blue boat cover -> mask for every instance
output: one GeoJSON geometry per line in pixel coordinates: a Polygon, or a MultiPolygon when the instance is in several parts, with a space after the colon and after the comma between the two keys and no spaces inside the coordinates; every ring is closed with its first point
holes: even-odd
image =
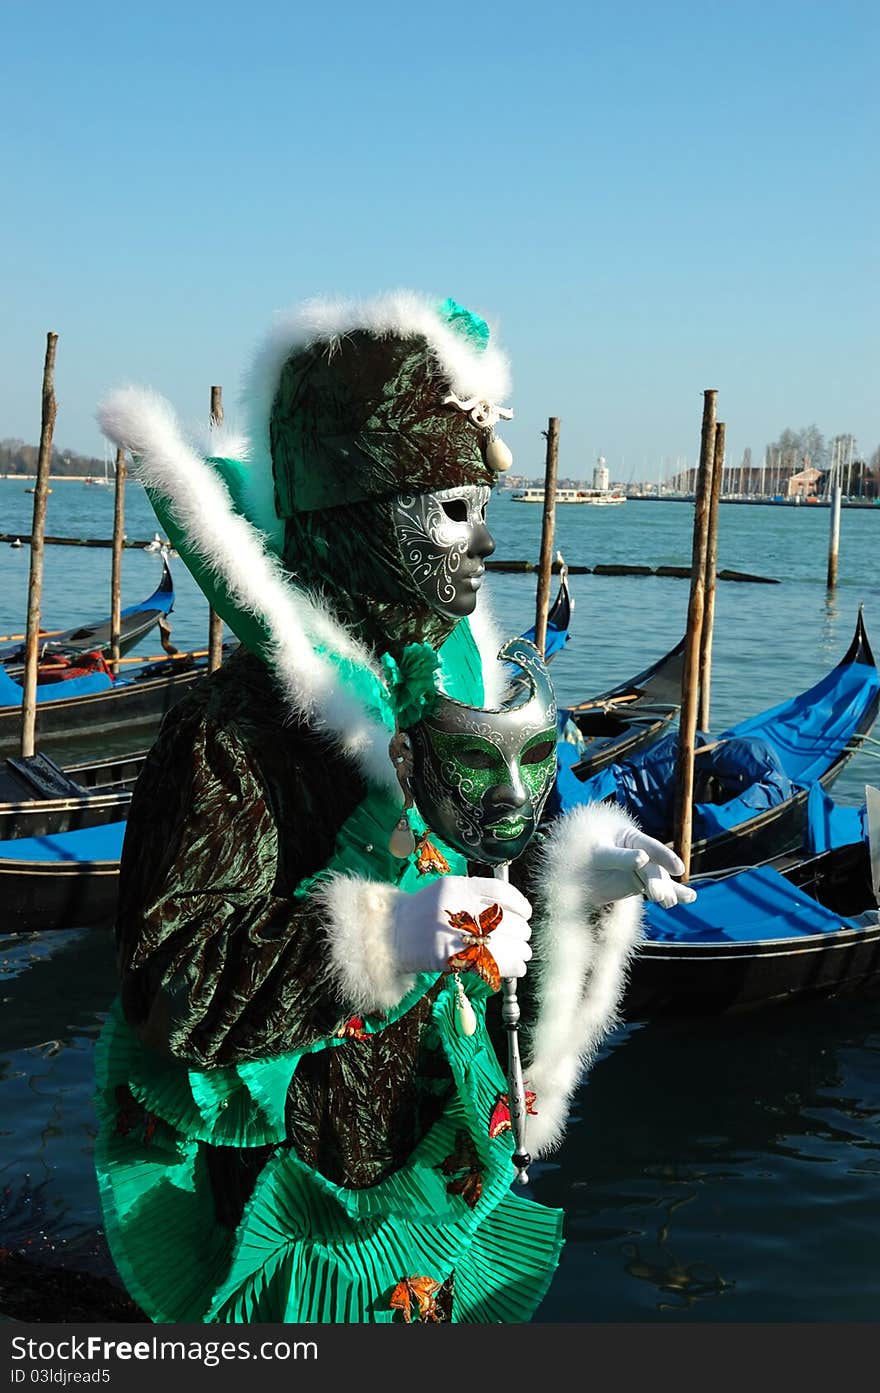
{"type": "Polygon", "coordinates": [[[551,818],[584,802],[615,799],[617,790],[615,767],[611,764],[587,781],[582,781],[570,770],[582,757],[577,746],[564,738],[557,743],[557,776],[546,803],[545,816],[551,818]],[[589,787],[589,795],[585,798],[582,791],[589,787]]]}
{"type": "MultiPolygon", "coordinates": [[[[86,674],[82,676],[48,684],[38,684],[36,692],[36,703],[55,701],[107,691],[115,685],[108,673],[97,672],[86,674]]],[[[0,663],[0,708],[21,706],[23,698],[23,686],[10,676],[4,667],[0,663]]]]}
{"type": "MultiPolygon", "coordinates": [[[[570,634],[567,628],[561,629],[548,622],[546,634],[544,661],[548,661],[568,643],[570,634]]],[[[536,628],[533,626],[523,633],[522,637],[533,643],[535,642],[536,628]]]]}
{"type": "Polygon", "coordinates": [[[806,785],[823,774],[831,761],[846,745],[875,698],[880,684],[880,675],[873,664],[850,663],[833,668],[823,680],[808,691],[740,723],[723,733],[724,737],[743,737],[758,736],[768,742],[776,752],[787,775],[793,782],[806,785]]]}
{"type": "MultiPolygon", "coordinates": [[[[876,698],[880,677],[872,664],[852,663],[836,666],[815,688],[726,730],[711,749],[695,758],[694,840],[710,838],[788,800],[797,789],[811,786],[842,753],[876,698]]],[[[580,781],[570,772],[572,744],[561,742],[558,747],[559,773],[548,811],[553,815],[590,801],[612,798],[634,815],[648,834],[667,842],[672,836],[674,781],[677,735],[672,733],[625,762],[610,765],[590,780],[580,781]]],[[[852,841],[844,816],[833,833],[827,807],[819,804],[818,795],[814,804],[815,834],[819,838],[825,820],[826,834],[852,841]]],[[[698,732],[697,746],[706,745],[706,737],[698,732]]]]}
{"type": "Polygon", "coordinates": [[[830,794],[818,782],[811,785],[807,808],[807,829],[805,842],[807,853],[818,855],[840,846],[850,845],[867,839],[868,835],[866,806],[846,806],[836,804],[830,794]]]}
{"type": "Polygon", "coordinates": [[[70,862],[78,863],[118,861],[121,855],[126,823],[122,821],[40,837],[7,839],[0,842],[0,860],[10,861],[70,862]]]}
{"type": "Polygon", "coordinates": [[[856,923],[821,906],[804,891],[792,885],[777,872],[768,867],[757,867],[715,882],[697,882],[698,900],[692,905],[679,905],[670,910],[648,903],[645,907],[645,935],[651,943],[743,943],[792,938],[858,928],[856,923]]]}

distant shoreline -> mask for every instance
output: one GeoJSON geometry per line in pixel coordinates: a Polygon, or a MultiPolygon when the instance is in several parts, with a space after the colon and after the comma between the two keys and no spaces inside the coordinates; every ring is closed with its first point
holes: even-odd
{"type": "MultiPolygon", "coordinates": [[[[103,476],[93,475],[54,474],[50,473],[49,478],[50,482],[64,481],[81,482],[94,481],[103,476]]],[[[26,474],[0,474],[0,479],[11,481],[35,482],[37,476],[26,474]]],[[[126,484],[133,482],[137,483],[141,481],[126,475],[126,484]]],[[[112,485],[114,481],[111,477],[108,481],[108,485],[112,485]]],[[[103,478],[100,486],[104,487],[103,478]]]]}

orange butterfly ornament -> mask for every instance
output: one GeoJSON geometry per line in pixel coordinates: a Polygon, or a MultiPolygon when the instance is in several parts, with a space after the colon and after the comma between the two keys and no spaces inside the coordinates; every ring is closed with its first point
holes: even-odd
{"type": "Polygon", "coordinates": [[[423,1323],[436,1322],[442,1319],[437,1307],[436,1295],[442,1284],[438,1281],[426,1275],[414,1275],[402,1279],[393,1289],[389,1302],[390,1308],[400,1311],[406,1323],[411,1323],[417,1309],[416,1319],[423,1323]]]}
{"type": "Polygon", "coordinates": [[[420,875],[432,873],[445,874],[449,873],[450,867],[444,855],[432,844],[426,831],[420,838],[416,846],[416,869],[420,875]]]}
{"type": "Polygon", "coordinates": [[[452,972],[475,972],[485,981],[492,991],[499,991],[501,983],[500,973],[495,959],[487,946],[490,934],[495,930],[501,921],[503,914],[501,907],[496,902],[480,913],[478,921],[467,911],[446,911],[451,927],[468,936],[464,946],[449,958],[446,968],[452,972]]]}

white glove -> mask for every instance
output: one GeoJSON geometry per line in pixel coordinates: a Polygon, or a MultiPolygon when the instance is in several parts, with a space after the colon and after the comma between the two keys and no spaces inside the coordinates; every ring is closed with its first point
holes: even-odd
{"type": "Polygon", "coordinates": [[[532,954],[529,944],[531,905],[516,887],[504,881],[479,877],[447,876],[440,878],[413,894],[398,896],[392,913],[391,942],[398,969],[404,972],[437,972],[445,970],[450,958],[475,941],[469,933],[451,926],[449,916],[464,911],[478,924],[480,913],[495,903],[502,909],[502,920],[488,936],[484,945],[494,958],[502,977],[523,977],[532,954]]]}
{"type": "Polygon", "coordinates": [[[692,903],[697,897],[696,892],[689,886],[673,881],[670,877],[683,875],[684,866],[679,857],[666,845],[634,829],[626,829],[619,834],[616,843],[595,852],[591,870],[591,893],[597,903],[609,903],[637,894],[644,894],[645,898],[666,908],[692,903]]]}

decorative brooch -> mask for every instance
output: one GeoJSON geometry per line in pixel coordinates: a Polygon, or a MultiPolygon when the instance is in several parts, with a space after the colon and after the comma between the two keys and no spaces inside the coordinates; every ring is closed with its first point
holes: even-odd
{"type": "Polygon", "coordinates": [[[452,405],[466,413],[474,425],[489,432],[489,437],[485,457],[487,467],[497,473],[505,472],[510,468],[513,462],[512,452],[503,440],[495,435],[493,427],[501,419],[508,420],[513,418],[513,411],[482,398],[474,397],[463,401],[454,394],[448,394],[443,401],[443,405],[452,405]]]}

